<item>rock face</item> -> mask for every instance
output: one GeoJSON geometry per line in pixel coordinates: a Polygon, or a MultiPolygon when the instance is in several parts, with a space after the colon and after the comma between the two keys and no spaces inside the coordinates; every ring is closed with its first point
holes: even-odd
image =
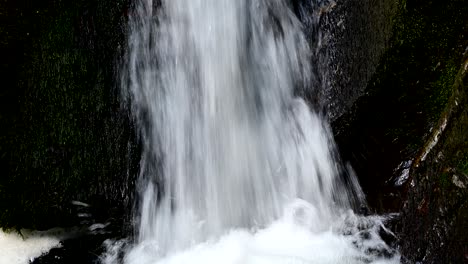
{"type": "Polygon", "coordinates": [[[439,263],[468,263],[468,124],[468,56],[460,70],[455,81],[451,98],[431,136],[414,163],[410,175],[411,177],[407,185],[408,191],[408,199],[403,207],[401,238],[401,250],[410,262],[439,263]]]}
{"type": "Polygon", "coordinates": [[[444,1],[407,1],[404,9],[396,18],[391,46],[382,58],[376,72],[367,86],[365,95],[359,98],[350,110],[332,123],[342,156],[351,163],[358,175],[372,210],[380,212],[403,212],[394,229],[399,237],[400,248],[405,261],[409,263],[467,263],[467,177],[467,123],[468,115],[466,103],[466,58],[460,71],[460,63],[468,51],[468,7],[465,1],[458,0],[444,1]]]}
{"type": "Polygon", "coordinates": [[[42,229],[55,226],[65,226],[89,222],[91,218],[101,221],[114,214],[121,215],[121,211],[127,207],[133,190],[131,153],[136,149],[130,120],[124,112],[120,110],[119,93],[115,83],[120,54],[125,41],[126,13],[127,1],[60,1],[9,1],[0,7],[2,21],[7,22],[1,26],[2,70],[6,74],[0,97],[1,104],[0,160],[2,167],[0,182],[0,226],[6,228],[20,228],[25,227],[42,229]],[[71,201],[78,201],[91,204],[95,215],[80,214],[80,209],[71,201]]]}
{"type": "Polygon", "coordinates": [[[467,8],[463,1],[453,0],[451,1],[406,1],[406,6],[396,18],[390,47],[381,60],[376,72],[367,86],[365,95],[360,97],[350,110],[332,123],[340,151],[344,159],[349,161],[358,175],[371,207],[380,212],[395,212],[401,209],[405,190],[402,185],[407,176],[412,161],[429,136],[429,131],[435,124],[448,101],[462,55],[468,43],[466,41],[467,19],[465,15],[467,8]]]}
{"type": "Polygon", "coordinates": [[[394,19],[403,3],[398,0],[347,0],[307,1],[295,0],[295,8],[296,12],[303,23],[306,34],[309,38],[313,50],[312,61],[315,66],[316,79],[306,96],[311,97],[310,90],[312,90],[312,100],[315,105],[319,104],[322,110],[326,111],[332,122],[351,109],[357,99],[364,93],[368,83],[375,72],[382,56],[389,46],[389,41],[392,35],[394,19]]]}

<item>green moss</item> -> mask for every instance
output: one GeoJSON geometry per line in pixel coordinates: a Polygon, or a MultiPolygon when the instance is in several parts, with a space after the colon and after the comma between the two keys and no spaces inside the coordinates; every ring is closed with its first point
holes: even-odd
{"type": "Polygon", "coordinates": [[[438,182],[439,186],[445,189],[446,189],[452,186],[451,180],[451,174],[444,172],[445,173],[441,173],[438,178],[438,182]]]}
{"type": "Polygon", "coordinates": [[[458,164],[457,168],[462,172],[467,175],[468,175],[468,149],[463,150],[465,151],[463,156],[458,163],[458,164]]]}
{"type": "MultiPolygon", "coordinates": [[[[369,201],[381,199],[378,192],[388,186],[388,180],[395,176],[393,172],[401,162],[413,159],[424,145],[449,101],[456,75],[461,63],[463,53],[468,44],[466,37],[468,30],[468,5],[463,0],[440,0],[424,1],[409,0],[401,1],[398,14],[394,19],[393,35],[388,49],[381,59],[378,67],[366,89],[366,94],[358,99],[349,115],[341,118],[333,128],[344,133],[338,137],[351,138],[353,142],[345,148],[350,149],[350,159],[360,176],[365,190],[369,190],[369,201]],[[371,197],[374,191],[377,198],[371,197]]],[[[372,205],[381,208],[378,200],[372,205]]]]}
{"type": "MultiPolygon", "coordinates": [[[[401,252],[411,261],[416,262],[422,259],[430,263],[462,263],[466,257],[467,247],[466,239],[461,239],[468,232],[467,219],[468,193],[466,187],[467,181],[466,174],[468,167],[468,116],[468,77],[466,67],[468,61],[466,57],[457,74],[454,84],[450,85],[451,95],[447,104],[438,122],[439,126],[444,123],[444,128],[436,144],[417,168],[412,171],[410,177],[415,178],[416,185],[409,188],[407,204],[404,209],[402,221],[403,225],[401,244],[401,252]],[[423,215],[419,213],[422,204],[427,202],[429,205],[423,215]],[[438,227],[443,227],[442,232],[438,232],[438,227]],[[416,256],[414,252],[420,252],[416,256]],[[436,240],[431,239],[436,236],[436,240]]],[[[436,83],[437,86],[448,86],[442,75],[436,83]]],[[[451,75],[453,71],[447,66],[447,75],[451,75]]]]}
{"type": "Polygon", "coordinates": [[[452,87],[459,67],[459,63],[457,63],[451,58],[446,64],[444,68],[440,74],[438,79],[430,83],[430,88],[432,92],[429,96],[428,100],[424,102],[424,108],[429,110],[429,119],[431,123],[435,122],[439,117],[446,105],[452,92],[452,87]]]}
{"type": "MultiPolygon", "coordinates": [[[[385,55],[368,89],[370,96],[385,100],[380,112],[376,112],[374,115],[383,116],[388,128],[386,134],[392,140],[397,140],[408,147],[411,153],[421,147],[429,130],[438,119],[446,105],[451,94],[451,88],[458,70],[463,50],[463,39],[461,35],[465,33],[467,5],[461,1],[454,0],[450,1],[433,1],[408,7],[397,16],[392,46],[385,55]]],[[[403,1],[402,5],[406,7],[407,3],[403,1]]]]}

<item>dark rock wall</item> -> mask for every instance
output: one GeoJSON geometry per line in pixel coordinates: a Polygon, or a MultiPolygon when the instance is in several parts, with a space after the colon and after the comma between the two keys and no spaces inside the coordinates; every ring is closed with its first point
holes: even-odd
{"type": "Polygon", "coordinates": [[[131,154],[136,149],[131,123],[119,101],[119,91],[115,82],[120,58],[125,42],[125,24],[127,1],[52,1],[8,1],[0,5],[2,62],[3,84],[0,96],[1,106],[0,124],[2,128],[0,135],[2,174],[0,178],[0,226],[7,228],[31,227],[39,229],[62,225],[72,225],[81,222],[104,220],[118,211],[125,210],[133,190],[131,176],[134,169],[131,154]],[[70,203],[75,199],[93,205],[93,217],[77,217],[78,208],[70,203]]]}
{"type": "Polygon", "coordinates": [[[404,188],[396,183],[399,176],[407,173],[410,164],[430,134],[431,128],[435,125],[451,94],[451,87],[454,82],[462,56],[468,44],[468,19],[466,15],[468,6],[463,0],[440,1],[406,1],[406,7],[395,19],[394,34],[391,40],[391,46],[382,58],[376,71],[368,85],[364,96],[360,97],[350,111],[339,118],[332,124],[341,153],[345,160],[349,160],[359,176],[364,190],[368,196],[370,205],[379,212],[399,211],[403,200],[404,188]]]}
{"type": "Polygon", "coordinates": [[[468,257],[468,55],[455,80],[449,102],[431,136],[419,155],[415,160],[411,173],[411,177],[406,185],[408,199],[405,203],[401,221],[401,251],[409,263],[419,262],[428,263],[468,263],[468,257]]]}
{"type": "Polygon", "coordinates": [[[372,210],[379,212],[402,212],[401,218],[392,224],[397,234],[404,263],[468,263],[467,240],[468,214],[467,207],[467,168],[468,116],[466,100],[466,76],[467,62],[461,59],[468,54],[468,6],[464,0],[436,1],[425,1],[409,0],[404,2],[404,8],[395,19],[393,33],[390,46],[383,56],[375,73],[368,84],[364,95],[359,98],[350,110],[332,123],[343,159],[350,161],[357,173],[372,210]],[[432,142],[436,134],[438,138],[438,144],[432,142]],[[458,69],[463,61],[462,71],[458,69]],[[431,148],[427,155],[422,155],[431,148]]]}
{"type": "Polygon", "coordinates": [[[315,106],[319,106],[320,110],[324,110],[332,121],[349,111],[359,97],[364,94],[367,85],[374,73],[382,56],[389,46],[389,41],[392,35],[392,31],[395,18],[402,6],[402,0],[349,0],[305,1],[295,0],[294,8],[304,25],[304,29],[312,47],[312,62],[315,67],[314,71],[315,81],[306,93],[306,97],[309,97],[315,106]]]}

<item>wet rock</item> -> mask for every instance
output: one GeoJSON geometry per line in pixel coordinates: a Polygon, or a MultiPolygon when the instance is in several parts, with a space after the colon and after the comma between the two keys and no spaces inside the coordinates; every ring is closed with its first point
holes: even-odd
{"type": "Polygon", "coordinates": [[[402,228],[400,232],[401,238],[401,250],[409,262],[438,263],[468,263],[468,190],[464,187],[468,185],[468,132],[468,57],[462,65],[455,82],[450,100],[431,136],[429,141],[421,151],[410,173],[410,181],[407,185],[408,193],[408,199],[405,204],[401,220],[402,228]]]}
{"type": "Polygon", "coordinates": [[[408,180],[409,169],[418,153],[431,135],[431,130],[435,125],[449,99],[456,74],[466,46],[467,19],[465,15],[467,7],[463,1],[453,0],[449,1],[406,1],[400,13],[395,17],[393,33],[390,47],[382,58],[376,71],[367,86],[365,94],[358,99],[351,109],[332,123],[333,131],[343,159],[350,162],[358,176],[371,208],[380,212],[397,212],[402,207],[406,190],[403,186],[408,180]]]}
{"type": "Polygon", "coordinates": [[[0,7],[0,18],[7,23],[1,25],[2,72],[6,73],[4,86],[0,95],[1,108],[0,119],[0,163],[2,170],[0,180],[0,226],[4,228],[17,228],[46,229],[57,226],[71,226],[80,224],[82,220],[71,202],[75,200],[91,204],[95,207],[104,206],[99,209],[103,215],[115,209],[123,212],[132,205],[133,178],[137,163],[132,160],[131,152],[137,152],[132,123],[126,112],[122,111],[117,86],[117,70],[125,38],[125,12],[128,4],[126,0],[112,1],[79,1],[53,0],[35,2],[9,1],[0,7]]]}
{"type": "Polygon", "coordinates": [[[312,57],[315,79],[304,95],[312,102],[314,106],[326,112],[332,121],[349,111],[359,97],[363,95],[368,83],[375,72],[382,56],[389,47],[395,18],[403,1],[386,0],[382,1],[368,0],[343,0],[311,1],[293,0],[293,7],[304,26],[305,32],[313,51],[312,57]]]}
{"type": "Polygon", "coordinates": [[[51,249],[50,251],[42,256],[35,259],[30,264],[57,264],[70,263],[93,264],[97,264],[102,263],[102,258],[105,254],[107,249],[106,246],[106,241],[116,240],[116,234],[105,229],[106,228],[102,228],[98,231],[97,229],[91,230],[91,229],[76,236],[62,241],[60,247],[51,249]]]}

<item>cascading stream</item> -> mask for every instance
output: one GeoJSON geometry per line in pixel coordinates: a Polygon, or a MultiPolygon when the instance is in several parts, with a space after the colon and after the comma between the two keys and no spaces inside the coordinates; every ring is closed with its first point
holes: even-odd
{"type": "MultiPolygon", "coordinates": [[[[345,238],[335,234],[356,226],[358,217],[349,212],[359,190],[356,184],[344,184],[339,177],[339,165],[333,158],[333,141],[326,123],[316,114],[312,112],[304,101],[294,95],[294,90],[310,86],[311,79],[310,50],[301,29],[301,24],[282,0],[164,0],[160,1],[136,0],[130,19],[130,30],[127,61],[123,77],[125,96],[130,100],[135,118],[140,129],[143,151],[138,189],[141,201],[137,218],[139,225],[137,244],[125,257],[125,263],[175,263],[198,262],[191,254],[213,250],[223,250],[233,243],[252,244],[251,248],[268,248],[263,241],[299,240],[298,248],[325,243],[329,238],[333,247],[347,247],[335,256],[345,255],[354,260],[359,260],[358,248],[351,245],[352,236],[345,238]],[[301,238],[308,243],[300,245],[301,238]]],[[[306,263],[307,257],[289,251],[287,255],[273,254],[262,259],[246,249],[245,259],[237,260],[235,256],[224,263],[306,263]]],[[[377,221],[361,218],[370,223],[369,228],[378,226],[377,221]]],[[[217,263],[216,257],[200,260],[217,263]]],[[[283,248],[294,247],[295,241],[283,248]]]]}

